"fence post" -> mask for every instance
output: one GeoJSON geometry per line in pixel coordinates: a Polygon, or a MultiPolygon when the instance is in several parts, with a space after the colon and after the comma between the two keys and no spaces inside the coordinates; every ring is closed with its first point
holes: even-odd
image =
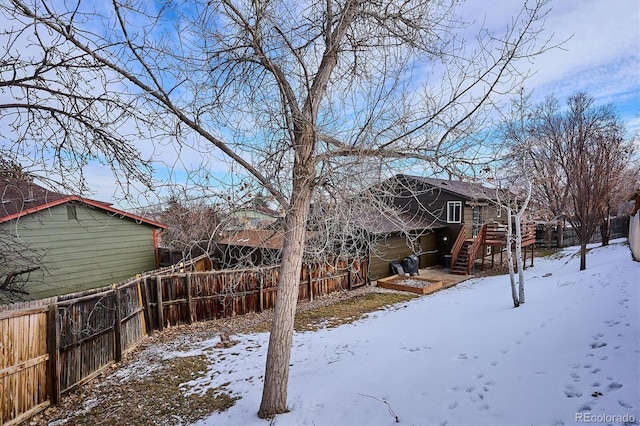
{"type": "Polygon", "coordinates": [[[49,306],[48,317],[48,336],[49,368],[50,373],[48,379],[48,391],[50,399],[52,405],[58,405],[61,399],[60,378],[60,359],[59,355],[60,341],[60,324],[58,318],[58,307],[55,303],[49,306]]]}
{"type": "Polygon", "coordinates": [[[192,324],[193,322],[193,315],[191,287],[191,273],[187,273],[186,276],[186,286],[187,298],[188,320],[188,324],[192,324]]]}
{"type": "Polygon", "coordinates": [[[257,274],[258,288],[258,312],[262,312],[264,307],[263,282],[262,275],[259,271],[257,274]]]}
{"type": "Polygon", "coordinates": [[[156,286],[157,303],[157,307],[156,305],[157,310],[158,326],[159,331],[163,331],[164,329],[163,309],[162,298],[162,283],[161,276],[157,276],[156,279],[157,288],[156,286]]]}
{"type": "Polygon", "coordinates": [[[148,335],[153,335],[153,327],[151,314],[150,301],[149,277],[145,276],[141,286],[142,290],[143,305],[144,305],[143,313],[146,329],[148,335]]]}
{"type": "Polygon", "coordinates": [[[309,301],[313,301],[313,287],[312,283],[311,270],[309,264],[306,264],[305,266],[308,276],[309,297],[309,301]]]}
{"type": "Polygon", "coordinates": [[[120,362],[122,359],[122,353],[121,330],[121,317],[120,312],[121,298],[119,290],[114,283],[113,287],[115,303],[114,322],[114,357],[116,362],[120,362]]]}

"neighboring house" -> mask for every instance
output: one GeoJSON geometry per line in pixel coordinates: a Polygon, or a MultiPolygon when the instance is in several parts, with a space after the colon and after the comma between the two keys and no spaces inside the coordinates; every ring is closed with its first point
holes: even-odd
{"type": "MultiPolygon", "coordinates": [[[[263,229],[248,229],[250,230],[231,231],[216,242],[221,252],[221,264],[223,268],[274,265],[279,263],[284,240],[284,232],[281,230],[263,229]]],[[[313,236],[314,232],[307,232],[307,239],[313,236]]]]}
{"type": "Polygon", "coordinates": [[[269,227],[285,216],[281,213],[262,206],[252,206],[234,210],[227,214],[223,221],[222,229],[226,231],[256,229],[264,229],[269,227]]]}
{"type": "Polygon", "coordinates": [[[248,230],[230,231],[223,237],[217,241],[217,245],[221,252],[221,263],[223,268],[242,266],[259,266],[278,263],[283,244],[283,236],[282,232],[274,230],[250,229],[248,230]]]}
{"type": "MultiPolygon", "coordinates": [[[[72,195],[66,195],[50,191],[31,182],[14,179],[1,179],[0,184],[0,228],[3,232],[0,236],[16,238],[38,256],[42,266],[29,273],[24,289],[27,293],[23,298],[36,299],[95,288],[118,282],[143,272],[157,268],[157,231],[167,228],[164,224],[113,208],[110,204],[72,195]]],[[[4,282],[7,276],[0,276],[0,282],[4,282]]]]}

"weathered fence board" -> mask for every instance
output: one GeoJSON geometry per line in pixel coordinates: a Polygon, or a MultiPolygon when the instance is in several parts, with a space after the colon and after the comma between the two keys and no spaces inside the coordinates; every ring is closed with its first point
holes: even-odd
{"type": "MultiPolygon", "coordinates": [[[[22,422],[50,404],[58,404],[61,396],[99,374],[108,365],[119,360],[149,333],[167,327],[201,321],[238,316],[273,308],[275,304],[279,274],[278,267],[201,272],[186,265],[180,270],[173,268],[148,274],[125,283],[78,293],[20,305],[20,309],[3,307],[0,314],[0,426],[22,422]]],[[[367,260],[354,261],[350,264],[343,260],[332,263],[305,265],[301,271],[299,300],[310,299],[344,289],[351,289],[367,283],[367,260]]]]}
{"type": "Polygon", "coordinates": [[[47,384],[47,367],[49,356],[47,348],[47,307],[0,312],[0,370],[0,424],[4,424],[10,421],[15,424],[36,413],[48,405],[47,384]]]}

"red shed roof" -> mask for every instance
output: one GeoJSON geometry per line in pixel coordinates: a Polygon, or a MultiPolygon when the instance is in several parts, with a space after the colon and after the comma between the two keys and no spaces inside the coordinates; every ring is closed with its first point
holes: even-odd
{"type": "Polygon", "coordinates": [[[159,228],[166,229],[168,226],[159,222],[133,214],[114,208],[111,204],[74,195],[67,195],[48,190],[32,182],[20,179],[10,178],[4,178],[0,183],[0,223],[8,222],[26,215],[34,213],[67,203],[76,202],[91,206],[109,213],[134,220],[138,222],[159,228]]]}

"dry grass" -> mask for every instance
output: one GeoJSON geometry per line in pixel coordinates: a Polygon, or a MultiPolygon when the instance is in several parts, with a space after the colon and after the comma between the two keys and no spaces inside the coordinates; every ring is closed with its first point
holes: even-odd
{"type": "MultiPolygon", "coordinates": [[[[384,292],[386,293],[371,293],[348,300],[344,302],[318,308],[313,310],[297,313],[295,319],[294,327],[296,331],[314,331],[323,328],[330,328],[337,327],[341,325],[351,323],[360,319],[366,314],[394,304],[405,302],[419,296],[414,294],[406,293],[384,292]]],[[[250,330],[256,332],[270,331],[271,325],[271,321],[259,323],[250,330]]]]}
{"type": "MultiPolygon", "coordinates": [[[[60,406],[51,407],[30,420],[28,424],[56,426],[65,425],[172,425],[193,423],[215,412],[222,412],[233,406],[239,397],[232,395],[226,383],[203,394],[190,391],[186,384],[196,379],[204,377],[211,361],[204,355],[180,356],[162,360],[157,350],[147,351],[169,343],[176,352],[191,350],[191,344],[228,329],[224,324],[235,323],[234,332],[254,332],[269,331],[271,324],[268,311],[253,319],[249,317],[195,324],[191,326],[179,327],[155,335],[126,357],[121,365],[115,365],[90,382],[64,397],[60,406]],[[126,377],[130,366],[137,364],[147,365],[146,373],[141,375],[134,373],[135,377],[126,377]]],[[[356,321],[368,313],[419,297],[414,294],[385,291],[362,293],[354,291],[304,304],[296,315],[295,326],[296,331],[310,331],[338,326],[356,321]]]]}
{"type": "MultiPolygon", "coordinates": [[[[209,390],[204,394],[187,393],[189,389],[184,384],[197,378],[204,377],[208,363],[206,355],[179,357],[158,361],[159,366],[143,377],[125,379],[116,384],[113,375],[101,383],[98,379],[94,386],[86,385],[69,396],[76,401],[71,412],[54,407],[51,414],[44,422],[32,421],[31,424],[116,425],[130,424],[135,425],[168,425],[193,423],[207,416],[211,413],[224,411],[233,406],[239,397],[232,396],[226,388],[230,383],[209,390]]],[[[72,402],[66,399],[65,403],[72,402]]]]}

